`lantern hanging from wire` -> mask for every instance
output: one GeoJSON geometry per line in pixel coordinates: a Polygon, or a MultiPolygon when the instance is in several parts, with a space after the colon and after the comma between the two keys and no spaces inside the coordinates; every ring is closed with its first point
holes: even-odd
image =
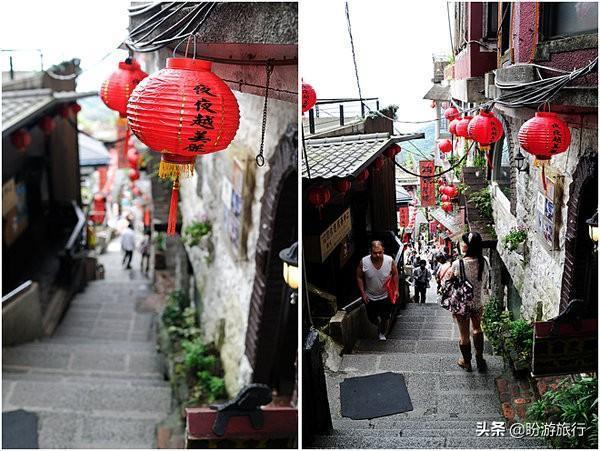
{"type": "Polygon", "coordinates": [[[341,179],[334,182],[333,185],[336,191],[340,193],[345,194],[351,189],[351,181],[347,179],[341,179]]]}
{"type": "Polygon", "coordinates": [[[380,155],[380,156],[375,159],[373,163],[373,167],[375,171],[380,171],[383,167],[385,163],[385,161],[384,157],[380,155]]]}
{"type": "Polygon", "coordinates": [[[459,121],[459,119],[454,119],[448,123],[448,132],[454,136],[457,136],[456,127],[459,121]]]}
{"type": "Polygon", "coordinates": [[[447,194],[443,194],[441,197],[441,201],[444,202],[450,202],[451,200],[451,199],[447,194]]]}
{"type": "Polygon", "coordinates": [[[468,124],[468,136],[478,143],[480,149],[487,152],[490,148],[491,144],[495,143],[500,140],[503,135],[503,129],[500,120],[491,112],[481,110],[479,114],[474,117],[468,124]]]}
{"type": "Polygon", "coordinates": [[[70,117],[71,109],[68,105],[63,104],[63,105],[60,106],[58,110],[58,114],[64,119],[68,119],[70,117]]]}
{"type": "Polygon", "coordinates": [[[357,177],[357,181],[361,182],[365,182],[368,178],[369,177],[369,173],[368,169],[364,169],[361,173],[359,173],[357,177]]]}
{"type": "Polygon", "coordinates": [[[463,118],[459,120],[456,126],[456,135],[460,137],[462,137],[466,139],[470,139],[471,137],[469,135],[468,130],[468,126],[473,117],[468,115],[463,117],[463,118]]]}
{"type": "Polygon", "coordinates": [[[309,203],[315,207],[319,212],[319,217],[322,218],[322,208],[330,201],[331,197],[331,192],[329,188],[322,186],[312,186],[308,191],[308,199],[309,203]]]}
{"type": "Polygon", "coordinates": [[[456,186],[452,185],[446,185],[445,187],[444,194],[448,195],[451,198],[455,198],[458,194],[458,190],[456,186]]]}
{"type": "Polygon", "coordinates": [[[453,121],[453,120],[458,118],[460,113],[459,112],[455,107],[448,107],[444,112],[444,117],[449,121],[453,121]]]}
{"type": "Polygon", "coordinates": [[[11,135],[11,142],[18,150],[22,151],[26,149],[31,143],[31,136],[29,132],[25,128],[21,128],[15,132],[11,135]]]}
{"type": "Polygon", "coordinates": [[[70,105],[70,109],[72,113],[76,115],[77,114],[81,111],[82,107],[76,102],[74,102],[70,105]]]}
{"type": "Polygon", "coordinates": [[[452,212],[454,207],[452,202],[442,202],[441,204],[441,208],[447,213],[448,213],[452,212]]]}
{"type": "Polygon", "coordinates": [[[52,116],[47,115],[43,117],[39,121],[38,125],[39,127],[42,131],[45,136],[50,136],[55,128],[55,124],[54,120],[52,116]]]}
{"type": "Polygon", "coordinates": [[[384,155],[390,159],[395,161],[395,156],[401,152],[401,148],[398,144],[393,144],[384,151],[384,155]]]}
{"type": "Polygon", "coordinates": [[[314,107],[316,103],[317,99],[316,93],[313,87],[309,83],[302,82],[302,114],[314,107]]]}
{"type": "Polygon", "coordinates": [[[452,152],[453,148],[452,142],[448,139],[442,139],[438,144],[438,148],[441,152],[446,153],[452,152]]]}
{"type": "Polygon", "coordinates": [[[545,190],[547,189],[545,175],[545,168],[552,156],[557,155],[566,151],[570,145],[571,135],[568,125],[555,113],[549,112],[536,112],[535,116],[524,123],[521,127],[518,133],[518,140],[521,147],[536,158],[536,164],[542,166],[542,182],[545,190]]]}
{"type": "Polygon", "coordinates": [[[211,71],[212,63],[207,61],[188,58],[169,58],[165,68],[147,77],[135,88],[130,97],[127,109],[127,115],[129,126],[138,139],[150,148],[162,154],[158,177],[173,179],[167,235],[175,235],[180,178],[192,176],[196,156],[209,154],[226,149],[234,138],[239,126],[239,109],[235,96],[225,82],[211,71]]]}

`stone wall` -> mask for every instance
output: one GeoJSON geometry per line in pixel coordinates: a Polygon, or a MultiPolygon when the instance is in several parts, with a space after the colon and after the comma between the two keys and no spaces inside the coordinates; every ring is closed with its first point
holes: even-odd
{"type": "MultiPolygon", "coordinates": [[[[571,144],[568,151],[553,158],[546,170],[548,174],[554,173],[562,178],[562,197],[555,207],[559,209],[558,240],[558,250],[549,250],[543,245],[542,240],[535,228],[536,220],[535,204],[541,178],[540,168],[534,167],[533,157],[523,151],[523,155],[528,158],[529,173],[517,173],[516,188],[516,216],[511,213],[510,202],[501,191],[496,183],[492,183],[494,217],[498,239],[497,250],[522,298],[521,314],[527,319],[535,319],[537,303],[541,303],[543,310],[543,320],[558,315],[561,293],[561,286],[565,257],[565,237],[567,218],[567,204],[572,177],[581,155],[590,150],[597,152],[597,116],[566,115],[561,117],[568,122],[571,133],[571,144]],[[525,250],[522,255],[505,249],[502,241],[511,228],[519,225],[526,225],[528,229],[525,250]]],[[[522,124],[534,114],[530,112],[502,108],[500,112],[508,122],[511,135],[511,150],[514,156],[517,151],[517,134],[522,124]]]]}

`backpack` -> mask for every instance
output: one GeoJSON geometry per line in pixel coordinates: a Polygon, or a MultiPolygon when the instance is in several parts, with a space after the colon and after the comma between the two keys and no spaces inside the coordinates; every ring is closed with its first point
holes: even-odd
{"type": "Polygon", "coordinates": [[[461,315],[469,315],[472,310],[472,306],[474,298],[474,290],[473,286],[466,277],[463,259],[460,255],[459,260],[460,273],[458,277],[454,276],[443,284],[440,290],[440,294],[439,301],[441,306],[445,309],[454,314],[461,315]]]}

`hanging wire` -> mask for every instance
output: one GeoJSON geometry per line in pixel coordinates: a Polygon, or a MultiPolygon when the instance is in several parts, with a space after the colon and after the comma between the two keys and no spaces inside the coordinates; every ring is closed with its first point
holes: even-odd
{"type": "Polygon", "coordinates": [[[359,75],[356,57],[354,42],[352,33],[350,17],[349,8],[348,2],[346,0],[345,5],[345,11],[347,22],[347,27],[349,35],[352,52],[352,56],[354,65],[356,80],[361,105],[363,100],[362,92],[360,84],[359,75]]]}

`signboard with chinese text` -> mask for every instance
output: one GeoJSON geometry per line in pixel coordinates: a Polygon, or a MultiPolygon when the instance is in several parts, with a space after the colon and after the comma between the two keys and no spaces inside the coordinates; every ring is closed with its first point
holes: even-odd
{"type": "MultiPolygon", "coordinates": [[[[421,177],[420,180],[421,202],[421,206],[426,207],[435,206],[436,200],[436,189],[435,182],[433,177],[421,177]]],[[[419,163],[419,174],[422,176],[433,176],[435,172],[434,162],[431,160],[421,160],[419,163]]]]}
{"type": "Polygon", "coordinates": [[[546,187],[545,191],[542,182],[538,182],[538,190],[535,204],[536,206],[536,229],[541,241],[548,250],[555,250],[559,249],[558,235],[560,214],[559,207],[561,202],[562,190],[562,177],[555,175],[551,175],[546,173],[546,187]]]}
{"type": "Polygon", "coordinates": [[[398,221],[399,227],[407,227],[409,223],[409,207],[407,206],[403,206],[398,208],[398,221]]]}
{"type": "Polygon", "coordinates": [[[344,240],[351,230],[351,219],[350,210],[348,207],[341,216],[334,221],[320,236],[321,261],[324,262],[334,249],[344,240]]]}

